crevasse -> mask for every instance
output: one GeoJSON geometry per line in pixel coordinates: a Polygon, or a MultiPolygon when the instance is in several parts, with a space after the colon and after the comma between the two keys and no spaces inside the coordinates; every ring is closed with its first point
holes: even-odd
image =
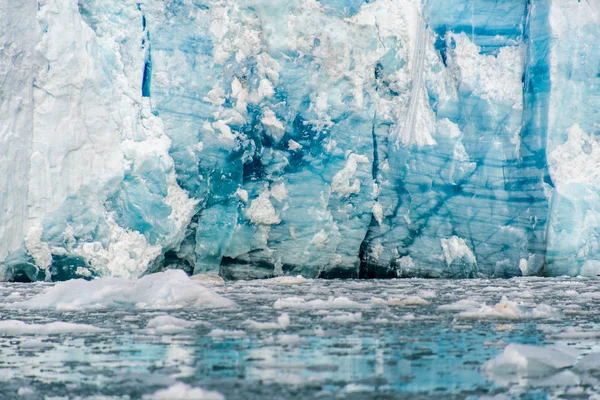
{"type": "Polygon", "coordinates": [[[600,51],[595,44],[600,34],[600,3],[596,0],[452,0],[230,0],[129,1],[71,0],[8,0],[0,4],[0,175],[0,277],[4,280],[59,280],[77,277],[110,276],[139,277],[145,273],[175,268],[191,273],[218,272],[226,278],[259,278],[298,273],[308,277],[506,277],[524,275],[597,275],[600,271],[600,154],[600,51]]]}

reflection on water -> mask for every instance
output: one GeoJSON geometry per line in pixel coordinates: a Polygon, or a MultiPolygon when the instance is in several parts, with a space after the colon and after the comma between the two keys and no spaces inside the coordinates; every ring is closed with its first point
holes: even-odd
{"type": "MultiPolygon", "coordinates": [[[[219,392],[229,399],[300,398],[421,398],[483,398],[504,395],[510,398],[542,398],[578,395],[588,398],[596,386],[593,367],[582,373],[577,365],[531,376],[524,367],[508,373],[482,368],[485,362],[500,356],[510,342],[546,347],[552,344],[565,345],[577,350],[581,356],[599,351],[600,332],[597,303],[600,293],[596,282],[573,279],[514,279],[510,280],[433,281],[423,280],[362,281],[310,281],[294,285],[280,285],[240,282],[212,289],[236,303],[235,308],[215,310],[182,309],[165,311],[127,309],[59,312],[4,307],[1,320],[17,320],[43,327],[26,335],[0,325],[0,398],[40,398],[44,395],[82,397],[94,395],[139,398],[179,382],[219,392]],[[44,325],[56,321],[93,325],[106,331],[49,334],[44,325]],[[150,319],[166,314],[184,321],[172,320],[170,326],[145,328],[150,319]],[[204,322],[190,327],[185,321],[204,322]]],[[[0,301],[3,305],[28,298],[40,292],[46,285],[3,284],[0,288],[0,301]]],[[[526,356],[525,360],[531,368],[536,357],[526,356]]]]}

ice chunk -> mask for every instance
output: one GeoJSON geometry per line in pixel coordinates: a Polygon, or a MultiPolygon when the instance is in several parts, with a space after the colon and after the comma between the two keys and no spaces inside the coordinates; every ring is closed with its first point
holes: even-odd
{"type": "Polygon", "coordinates": [[[260,322],[252,320],[248,320],[244,322],[250,329],[259,330],[267,330],[286,329],[289,325],[290,321],[288,313],[282,313],[278,318],[277,322],[260,322]]]}
{"type": "Polygon", "coordinates": [[[324,317],[323,320],[325,322],[341,324],[354,323],[360,322],[362,319],[362,313],[359,312],[355,313],[345,313],[337,315],[332,315],[324,317]]]}
{"type": "Polygon", "coordinates": [[[387,304],[391,306],[425,306],[430,304],[430,302],[418,296],[410,296],[402,298],[388,298],[387,304]]]}
{"type": "Polygon", "coordinates": [[[229,330],[217,329],[213,329],[208,335],[211,337],[217,338],[222,337],[241,337],[246,336],[246,332],[239,330],[229,330]]]}
{"type": "Polygon", "coordinates": [[[146,395],[142,398],[149,400],[225,400],[224,396],[218,392],[205,390],[200,388],[190,386],[180,382],[178,382],[165,389],[162,389],[157,391],[151,395],[146,395]]]}
{"type": "Polygon", "coordinates": [[[57,321],[45,324],[30,324],[17,320],[4,320],[0,322],[0,335],[20,336],[23,335],[45,335],[80,334],[106,332],[108,330],[85,324],[70,323],[57,321]]]}
{"type": "Polygon", "coordinates": [[[448,311],[463,311],[476,309],[482,306],[478,301],[466,299],[460,300],[453,303],[449,304],[442,305],[438,307],[439,310],[448,311]]]}
{"type": "Polygon", "coordinates": [[[253,282],[247,282],[251,284],[264,285],[293,285],[309,283],[312,281],[299,275],[297,276],[282,276],[273,278],[257,280],[253,282]]]}
{"type": "Polygon", "coordinates": [[[527,377],[536,377],[547,376],[565,368],[573,366],[579,355],[579,351],[575,349],[563,346],[548,346],[544,347],[518,344],[509,344],[500,355],[484,364],[481,369],[487,374],[492,375],[515,375],[527,377]]]}
{"type": "Polygon", "coordinates": [[[552,334],[552,337],[559,339],[564,339],[568,340],[569,339],[576,340],[595,339],[600,338],[600,330],[585,330],[581,328],[575,327],[570,327],[562,331],[552,334]]]}
{"type": "Polygon", "coordinates": [[[452,265],[455,260],[463,260],[467,263],[472,264],[476,264],[476,260],[474,255],[467,245],[465,239],[453,236],[448,239],[442,239],[440,240],[443,251],[444,258],[448,266],[452,265]]]}
{"type": "Polygon", "coordinates": [[[246,215],[251,221],[253,223],[257,225],[268,225],[279,224],[281,221],[274,208],[270,200],[270,193],[267,191],[262,192],[257,199],[252,200],[250,206],[246,211],[246,215]]]}
{"type": "Polygon", "coordinates": [[[465,319],[472,319],[493,320],[497,319],[516,320],[529,318],[533,319],[540,318],[554,318],[560,316],[559,312],[556,308],[542,304],[532,308],[524,307],[519,305],[515,302],[508,300],[504,295],[500,302],[492,307],[485,304],[475,309],[468,309],[458,314],[456,318],[465,319]]]}
{"type": "Polygon", "coordinates": [[[590,353],[579,359],[575,365],[575,369],[578,371],[587,372],[595,372],[600,371],[600,353],[594,352],[596,353],[590,353]]]}
{"type": "Polygon", "coordinates": [[[132,280],[121,278],[101,278],[90,281],[76,280],[58,283],[40,294],[26,301],[12,304],[11,307],[36,309],[47,308],[61,310],[79,310],[89,308],[111,308],[130,307],[150,309],[167,309],[187,307],[198,308],[229,307],[233,306],[233,302],[215,293],[210,289],[192,280],[182,270],[169,270],[161,273],[151,274],[136,280],[132,280]]]}
{"type": "Polygon", "coordinates": [[[364,308],[362,304],[353,301],[346,297],[330,297],[326,300],[317,299],[307,301],[306,299],[298,297],[289,297],[285,298],[279,299],[272,305],[276,309],[283,309],[287,308],[294,309],[310,309],[314,310],[325,309],[335,309],[358,308],[364,308]]]}
{"type": "Polygon", "coordinates": [[[199,322],[189,321],[166,315],[164,315],[155,317],[148,321],[146,325],[146,329],[152,329],[158,333],[176,333],[180,332],[184,330],[191,329],[200,324],[203,324],[203,322],[199,322]]]}
{"type": "Polygon", "coordinates": [[[225,283],[224,279],[219,276],[215,274],[196,274],[191,277],[192,280],[203,285],[210,286],[221,286],[225,284],[225,283]]]}
{"type": "Polygon", "coordinates": [[[331,188],[332,192],[336,193],[340,196],[347,196],[351,194],[356,194],[360,192],[361,182],[354,178],[358,168],[358,164],[363,163],[368,163],[369,161],[367,157],[363,155],[354,154],[350,154],[343,169],[336,173],[333,177],[331,188]]]}

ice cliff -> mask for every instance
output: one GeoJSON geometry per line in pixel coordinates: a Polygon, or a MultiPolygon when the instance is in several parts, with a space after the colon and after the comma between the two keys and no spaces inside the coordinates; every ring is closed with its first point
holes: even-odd
{"type": "Polygon", "coordinates": [[[99,276],[137,277],[149,272],[178,268],[190,273],[218,272],[226,278],[260,278],[288,274],[316,277],[452,277],[543,275],[600,275],[600,0],[87,0],[5,0],[0,3],[0,277],[5,280],[54,280],[99,276]]]}

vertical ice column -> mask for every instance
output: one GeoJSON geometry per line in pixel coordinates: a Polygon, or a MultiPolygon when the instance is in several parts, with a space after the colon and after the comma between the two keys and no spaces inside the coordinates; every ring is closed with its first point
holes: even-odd
{"type": "MultiPolygon", "coordinates": [[[[27,223],[27,193],[33,122],[33,77],[34,71],[33,56],[34,46],[37,38],[36,21],[37,2],[33,0],[3,0],[0,4],[0,261],[4,260],[10,252],[16,250],[22,243],[27,223]]],[[[0,280],[4,271],[0,270],[0,280]]]]}
{"type": "Polygon", "coordinates": [[[596,0],[579,1],[575,0],[549,0],[548,26],[551,32],[549,63],[551,82],[551,90],[549,100],[547,153],[550,175],[555,188],[551,202],[550,221],[547,232],[547,265],[544,272],[549,275],[581,275],[596,276],[600,273],[600,144],[597,137],[600,132],[600,49],[597,44],[600,33],[600,3],[596,0]]]}
{"type": "MultiPolygon", "coordinates": [[[[379,203],[383,208],[382,223],[372,224],[363,247],[363,276],[419,276],[442,277],[507,276],[521,275],[529,263],[534,271],[541,267],[543,248],[540,234],[544,224],[543,195],[544,158],[527,167],[521,157],[523,147],[538,138],[522,139],[524,50],[526,46],[523,40],[527,11],[526,2],[484,0],[451,2],[431,0],[424,3],[424,15],[429,29],[425,33],[415,30],[416,44],[425,35],[425,68],[413,68],[410,106],[417,100],[421,101],[420,115],[416,118],[422,125],[400,130],[400,140],[395,140],[391,131],[387,149],[381,149],[383,163],[380,174],[379,203]],[[414,87],[422,82],[423,100],[414,87]],[[427,130],[432,140],[418,140],[427,130]]],[[[408,65],[419,65],[420,51],[414,51],[408,65]]],[[[409,106],[406,112],[411,116],[415,107],[409,106]]]]}
{"type": "Polygon", "coordinates": [[[528,2],[527,17],[523,40],[526,47],[524,74],[523,102],[524,106],[522,128],[520,134],[519,159],[515,162],[516,170],[509,171],[507,177],[513,186],[521,188],[518,201],[526,206],[520,213],[515,213],[513,225],[524,232],[527,245],[518,266],[524,276],[540,274],[545,263],[545,254],[546,232],[549,215],[549,197],[552,190],[546,159],[546,145],[548,129],[548,114],[551,89],[549,62],[549,48],[551,32],[548,26],[549,2],[533,0],[528,2]]]}
{"type": "Polygon", "coordinates": [[[187,230],[183,246],[167,255],[165,263],[182,264],[195,272],[218,272],[222,255],[226,248],[237,218],[238,200],[234,195],[242,179],[242,158],[238,138],[245,121],[243,112],[235,111],[231,106],[228,94],[233,71],[228,71],[225,64],[226,58],[220,61],[218,46],[225,47],[223,54],[227,54],[228,9],[224,7],[177,3],[165,5],[159,2],[146,2],[143,7],[152,44],[152,74],[151,89],[153,110],[164,122],[165,132],[172,142],[170,153],[174,161],[178,183],[194,198],[198,200],[197,213],[187,230]]]}

